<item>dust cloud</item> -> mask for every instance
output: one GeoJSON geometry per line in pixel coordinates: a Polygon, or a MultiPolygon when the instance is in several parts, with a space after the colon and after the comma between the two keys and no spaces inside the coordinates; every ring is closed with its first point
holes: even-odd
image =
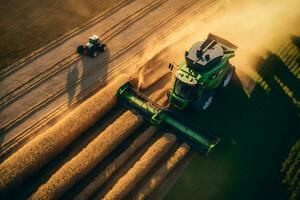
{"type": "Polygon", "coordinates": [[[205,39],[209,33],[213,33],[229,41],[238,46],[235,57],[231,61],[237,70],[237,74],[245,89],[250,93],[256,83],[248,75],[257,71],[257,62],[270,51],[274,52],[290,35],[298,35],[300,31],[299,23],[300,19],[300,13],[298,9],[300,6],[300,0],[287,0],[289,1],[275,0],[221,0],[215,5],[204,11],[197,16],[193,17],[174,32],[163,40],[158,42],[153,41],[156,45],[144,51],[142,55],[134,62],[135,69],[130,68],[127,72],[134,72],[137,77],[139,89],[147,87],[147,82],[151,83],[162,74],[166,73],[167,64],[173,62],[179,64],[184,58],[184,52],[190,48],[195,42],[205,39]]]}
{"type": "Polygon", "coordinates": [[[169,43],[173,44],[172,52],[175,62],[184,58],[184,51],[189,49],[192,44],[207,37],[208,33],[213,33],[228,40],[238,46],[235,57],[230,61],[236,66],[238,75],[242,82],[249,82],[245,76],[239,76],[242,74],[247,74],[257,70],[255,66],[259,57],[263,57],[268,51],[273,51],[289,36],[293,34],[298,35],[300,32],[299,24],[300,20],[300,0],[294,0],[285,1],[279,0],[253,0],[247,1],[227,0],[223,0],[211,10],[193,19],[190,22],[169,38],[169,43]]]}

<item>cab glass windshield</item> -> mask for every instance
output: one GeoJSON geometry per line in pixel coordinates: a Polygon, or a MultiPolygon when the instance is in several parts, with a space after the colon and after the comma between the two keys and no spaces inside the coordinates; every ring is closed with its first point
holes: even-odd
{"type": "Polygon", "coordinates": [[[174,88],[176,95],[177,95],[183,98],[188,98],[192,96],[195,86],[190,85],[183,82],[178,79],[176,79],[175,90],[174,88]]]}

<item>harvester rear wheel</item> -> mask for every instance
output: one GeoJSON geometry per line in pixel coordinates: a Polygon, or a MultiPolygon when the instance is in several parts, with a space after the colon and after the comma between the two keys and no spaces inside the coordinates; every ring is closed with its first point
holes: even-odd
{"type": "Polygon", "coordinates": [[[207,91],[205,92],[197,99],[193,102],[193,108],[197,110],[198,111],[203,111],[208,109],[208,108],[212,103],[214,99],[215,93],[216,92],[211,91],[207,91]]]}

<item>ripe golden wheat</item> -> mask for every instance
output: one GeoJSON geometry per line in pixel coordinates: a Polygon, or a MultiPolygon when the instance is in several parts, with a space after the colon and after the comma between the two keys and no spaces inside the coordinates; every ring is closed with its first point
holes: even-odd
{"type": "Polygon", "coordinates": [[[97,189],[101,187],[105,181],[109,178],[121,167],[122,167],[125,162],[142,146],[152,137],[157,129],[156,127],[152,126],[148,128],[132,142],[130,146],[122,153],[111,163],[102,171],[82,190],[80,194],[75,197],[75,199],[82,200],[83,200],[87,199],[97,191],[97,189]]]}
{"type": "Polygon", "coordinates": [[[115,200],[124,198],[135,186],[149,171],[162,157],[174,144],[176,141],[176,137],[171,134],[165,134],[157,140],[134,165],[124,176],[120,178],[110,191],[107,193],[103,199],[108,200],[115,200]]]}
{"type": "Polygon", "coordinates": [[[27,177],[32,174],[43,166],[72,142],[82,133],[91,126],[106,113],[116,104],[117,98],[116,92],[120,86],[129,80],[129,77],[124,75],[117,79],[109,85],[104,88],[99,92],[88,99],[62,119],[52,127],[42,133],[25,145],[1,164],[0,167],[0,191],[5,191],[14,187],[15,187],[27,177]]]}
{"type": "Polygon", "coordinates": [[[135,199],[142,200],[142,199],[146,199],[152,191],[156,189],[157,187],[165,178],[178,164],[187,154],[190,148],[187,144],[183,143],[167,161],[158,169],[155,173],[145,184],[137,193],[135,199]]]}
{"type": "Polygon", "coordinates": [[[102,132],[90,143],[78,154],[69,161],[63,165],[60,169],[53,174],[48,181],[39,188],[31,197],[31,199],[56,199],[62,195],[65,191],[72,187],[75,183],[81,179],[88,173],[110,153],[128,136],[141,125],[143,121],[142,118],[136,115],[130,111],[126,111],[126,112],[110,125],[102,132]]]}

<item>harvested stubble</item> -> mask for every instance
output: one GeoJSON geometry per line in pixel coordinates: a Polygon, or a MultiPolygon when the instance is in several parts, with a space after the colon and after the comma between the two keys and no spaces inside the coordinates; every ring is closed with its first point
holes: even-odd
{"type": "Polygon", "coordinates": [[[75,183],[81,179],[88,173],[111,152],[126,138],[142,124],[143,119],[130,111],[127,111],[122,115],[113,123],[109,126],[102,132],[78,154],[69,161],[63,165],[60,169],[53,174],[48,181],[37,190],[31,197],[31,199],[56,199],[62,195],[65,191],[72,187],[75,183]]]}
{"type": "Polygon", "coordinates": [[[105,196],[103,199],[109,200],[113,200],[120,199],[124,198],[135,186],[149,171],[175,143],[176,142],[176,138],[174,135],[170,134],[165,134],[157,140],[134,165],[124,176],[120,178],[116,184],[113,187],[105,196]]]}
{"type": "Polygon", "coordinates": [[[97,191],[97,189],[101,187],[106,180],[114,174],[132,155],[142,146],[153,136],[157,129],[156,127],[152,126],[151,126],[145,130],[141,135],[136,138],[126,150],[122,153],[98,175],[84,188],[80,194],[75,197],[75,199],[82,200],[87,199],[97,191]]]}
{"type": "Polygon", "coordinates": [[[183,143],[167,161],[162,165],[146,183],[137,193],[135,199],[146,199],[152,191],[156,189],[157,187],[165,178],[178,164],[187,154],[188,153],[190,148],[187,144],[183,143]]]}
{"type": "Polygon", "coordinates": [[[32,174],[46,164],[50,160],[61,152],[82,133],[91,126],[114,106],[117,100],[116,93],[119,87],[130,79],[129,77],[124,75],[120,77],[84,102],[81,105],[71,112],[52,127],[42,133],[25,145],[1,164],[0,167],[0,191],[6,191],[16,186],[20,183],[27,177],[32,174]]]}

